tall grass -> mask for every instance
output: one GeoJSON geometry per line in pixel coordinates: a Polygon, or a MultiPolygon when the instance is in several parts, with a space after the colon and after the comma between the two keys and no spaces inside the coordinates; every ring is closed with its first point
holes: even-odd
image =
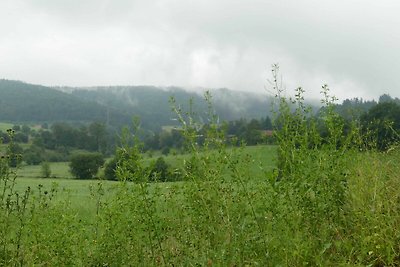
{"type": "Polygon", "coordinates": [[[6,153],[0,163],[0,226],[0,265],[87,266],[306,266],[369,265],[374,266],[399,265],[400,224],[400,172],[399,168],[400,152],[397,146],[385,153],[365,149],[365,142],[355,121],[349,128],[334,111],[335,98],[330,97],[327,85],[322,88],[324,111],[323,119],[316,119],[304,103],[302,89],[298,87],[293,98],[286,98],[278,78],[278,67],[274,65],[272,86],[276,93],[275,137],[278,142],[276,170],[261,164],[255,168],[255,160],[244,146],[232,148],[226,147],[224,129],[213,109],[211,94],[204,95],[209,109],[203,114],[195,114],[189,106],[189,110],[183,110],[171,98],[171,106],[181,124],[189,156],[182,157],[181,182],[150,183],[158,178],[142,164],[141,146],[134,133],[124,132],[121,144],[117,151],[118,158],[117,173],[120,181],[112,188],[101,181],[92,185],[85,204],[91,207],[82,215],[69,198],[58,198],[59,187],[46,188],[41,185],[21,191],[15,190],[16,172],[8,166],[11,155],[6,153]],[[208,125],[200,133],[201,121],[208,125]]]}

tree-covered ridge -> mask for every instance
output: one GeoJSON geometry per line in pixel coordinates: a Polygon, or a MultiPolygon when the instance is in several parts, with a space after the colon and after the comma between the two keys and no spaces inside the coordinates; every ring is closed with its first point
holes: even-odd
{"type": "MultiPolygon", "coordinates": [[[[112,86],[110,87],[70,88],[61,88],[80,98],[98,102],[111,108],[117,109],[126,114],[133,114],[141,118],[142,123],[142,127],[154,130],[160,130],[161,126],[170,125],[176,125],[176,121],[171,120],[172,116],[169,101],[171,96],[175,98],[178,103],[181,103],[182,108],[188,108],[189,100],[192,98],[193,108],[200,120],[206,117],[205,111],[206,107],[202,95],[194,92],[190,92],[178,87],[169,87],[165,88],[150,86],[112,86]]],[[[242,118],[249,119],[259,119],[270,115],[270,107],[271,99],[265,96],[261,96],[253,93],[238,92],[225,89],[211,90],[215,110],[221,120],[226,121],[237,120],[242,118]]]]}
{"type": "MultiPolygon", "coordinates": [[[[124,125],[131,124],[132,117],[139,117],[141,121],[141,127],[155,133],[160,132],[163,126],[176,126],[178,122],[173,119],[169,100],[172,95],[182,108],[187,110],[191,98],[193,105],[193,110],[200,121],[207,123],[205,111],[207,109],[200,94],[186,91],[182,88],[176,87],[132,86],[119,86],[76,88],[61,87],[53,88],[2,79],[0,83],[0,121],[19,122],[45,122],[52,123],[61,121],[70,123],[81,122],[89,123],[96,121],[105,123],[109,127],[117,129],[124,125]]],[[[213,106],[221,121],[233,121],[243,119],[249,120],[271,117],[271,98],[265,95],[233,91],[226,89],[211,90],[213,106]]],[[[380,97],[378,102],[374,100],[364,100],[360,98],[346,99],[341,104],[336,106],[338,113],[347,120],[358,119],[366,112],[379,103],[391,101],[396,103],[400,103],[399,99],[385,94],[380,97]]],[[[314,110],[318,110],[315,104],[314,110]]]]}
{"type": "MultiPolygon", "coordinates": [[[[5,80],[0,80],[0,121],[23,122],[42,122],[65,121],[105,121],[107,113],[107,109],[103,106],[93,101],[83,100],[75,96],[43,86],[29,84],[17,81],[5,80]]],[[[115,118],[122,114],[118,114],[111,113],[115,118]]]]}
{"type": "MultiPolygon", "coordinates": [[[[105,106],[109,109],[115,109],[124,114],[129,114],[132,118],[133,116],[141,118],[142,128],[150,129],[154,131],[159,131],[163,125],[177,125],[174,121],[171,120],[171,110],[168,101],[171,95],[174,95],[180,99],[183,103],[187,103],[190,98],[193,98],[195,103],[202,103],[201,97],[195,94],[182,91],[167,91],[156,87],[148,86],[140,86],[136,87],[100,87],[95,90],[83,89],[77,89],[72,91],[71,94],[87,101],[94,101],[105,106]]],[[[198,107],[199,110],[205,107],[198,107]]]]}
{"type": "MultiPolygon", "coordinates": [[[[122,86],[79,88],[67,88],[61,87],[53,88],[16,81],[2,79],[0,83],[0,121],[19,122],[46,122],[50,123],[62,121],[75,122],[87,122],[100,121],[118,128],[123,125],[130,124],[132,117],[136,116],[141,118],[143,128],[149,129],[155,132],[160,130],[163,125],[176,125],[176,121],[171,120],[172,116],[169,100],[172,95],[184,108],[188,107],[189,99],[193,100],[193,108],[200,118],[205,117],[204,111],[205,107],[200,94],[189,92],[177,87],[164,88],[151,86],[122,86]]],[[[270,111],[268,107],[270,102],[267,97],[262,97],[250,93],[236,92],[225,89],[211,91],[214,97],[215,109],[221,120],[235,120],[243,118],[249,119],[267,117],[270,111]]]]}

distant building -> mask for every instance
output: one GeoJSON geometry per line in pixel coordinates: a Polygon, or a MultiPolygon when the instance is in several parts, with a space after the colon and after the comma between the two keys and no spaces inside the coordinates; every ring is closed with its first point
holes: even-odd
{"type": "Polygon", "coordinates": [[[274,132],[273,130],[261,130],[262,135],[268,137],[269,137],[273,136],[274,132]]]}

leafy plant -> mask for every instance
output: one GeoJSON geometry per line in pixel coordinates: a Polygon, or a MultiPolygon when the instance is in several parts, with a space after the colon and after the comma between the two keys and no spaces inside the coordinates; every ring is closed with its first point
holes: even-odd
{"type": "Polygon", "coordinates": [[[44,178],[49,178],[51,175],[51,171],[50,164],[47,162],[42,162],[41,165],[41,173],[44,178]]]}
{"type": "Polygon", "coordinates": [[[80,153],[73,155],[70,160],[70,170],[71,174],[80,179],[92,179],[97,173],[99,169],[104,163],[103,155],[99,153],[80,153]]]}
{"type": "Polygon", "coordinates": [[[106,162],[104,170],[104,178],[107,180],[117,180],[117,176],[116,174],[118,159],[115,157],[113,157],[110,161],[106,162]]]}

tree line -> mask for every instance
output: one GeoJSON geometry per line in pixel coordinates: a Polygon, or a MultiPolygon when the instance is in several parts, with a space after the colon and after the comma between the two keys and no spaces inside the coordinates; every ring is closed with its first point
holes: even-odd
{"type": "Polygon", "coordinates": [[[50,128],[47,124],[40,125],[39,129],[34,129],[26,125],[14,125],[11,129],[6,132],[0,131],[0,136],[2,143],[7,144],[13,141],[10,148],[14,154],[21,154],[23,161],[30,165],[37,165],[44,161],[54,162],[61,161],[69,161],[70,153],[71,150],[83,150],[93,152],[98,152],[104,155],[111,153],[112,140],[111,136],[104,123],[98,122],[93,122],[88,125],[81,125],[77,127],[64,122],[51,124],[50,128]],[[23,143],[25,148],[22,147],[23,143]]]}
{"type": "MultiPolygon", "coordinates": [[[[252,145],[272,143],[271,131],[273,130],[271,119],[268,115],[266,118],[248,120],[243,118],[242,119],[221,123],[221,125],[225,130],[227,137],[226,143],[233,145],[236,145],[243,142],[247,145],[252,145]]],[[[171,149],[181,152],[184,147],[184,138],[179,127],[170,127],[169,129],[165,129],[155,133],[145,135],[143,140],[144,144],[144,151],[160,150],[164,154],[168,154],[171,149]]],[[[204,134],[207,130],[208,125],[204,123],[198,132],[198,141],[201,145],[204,141],[204,134]]]]}
{"type": "MultiPolygon", "coordinates": [[[[81,167],[86,165],[88,169],[94,161],[98,167],[103,166],[105,157],[113,154],[114,158],[106,165],[106,178],[115,179],[115,170],[118,160],[115,153],[119,135],[111,131],[103,122],[93,122],[89,124],[74,125],[64,122],[60,122],[49,125],[43,123],[40,127],[32,128],[27,125],[14,125],[10,132],[0,132],[0,137],[3,143],[9,143],[12,135],[13,141],[10,147],[12,153],[22,155],[22,158],[14,158],[11,164],[15,165],[22,160],[29,164],[39,164],[43,162],[65,161],[78,162],[81,167]],[[77,150],[85,153],[70,153],[77,150]],[[89,156],[83,156],[86,152],[89,156]]],[[[365,136],[370,136],[371,143],[369,145],[380,150],[387,150],[394,144],[400,142],[400,100],[383,94],[378,102],[359,99],[347,99],[341,104],[335,106],[337,113],[348,126],[356,120],[360,125],[360,129],[365,136]]],[[[241,145],[274,144],[273,128],[279,127],[279,123],[273,126],[271,118],[267,116],[260,119],[242,119],[219,123],[225,134],[225,141],[227,145],[241,145]]],[[[185,153],[185,139],[179,127],[170,126],[154,133],[145,129],[137,136],[142,144],[140,152],[147,152],[151,155],[153,151],[160,151],[165,155],[172,153],[185,153]]],[[[149,166],[149,171],[162,174],[160,180],[175,180],[180,179],[161,156],[149,166]]],[[[197,141],[200,145],[204,143],[204,138],[209,126],[203,123],[197,133],[197,141]]],[[[93,178],[94,174],[82,175],[73,174],[78,177],[93,178]]],[[[323,138],[325,129],[321,127],[317,128],[323,138]]],[[[90,167],[92,173],[99,168],[90,167]]],[[[324,111],[321,110],[314,115],[317,116],[324,111]]]]}

